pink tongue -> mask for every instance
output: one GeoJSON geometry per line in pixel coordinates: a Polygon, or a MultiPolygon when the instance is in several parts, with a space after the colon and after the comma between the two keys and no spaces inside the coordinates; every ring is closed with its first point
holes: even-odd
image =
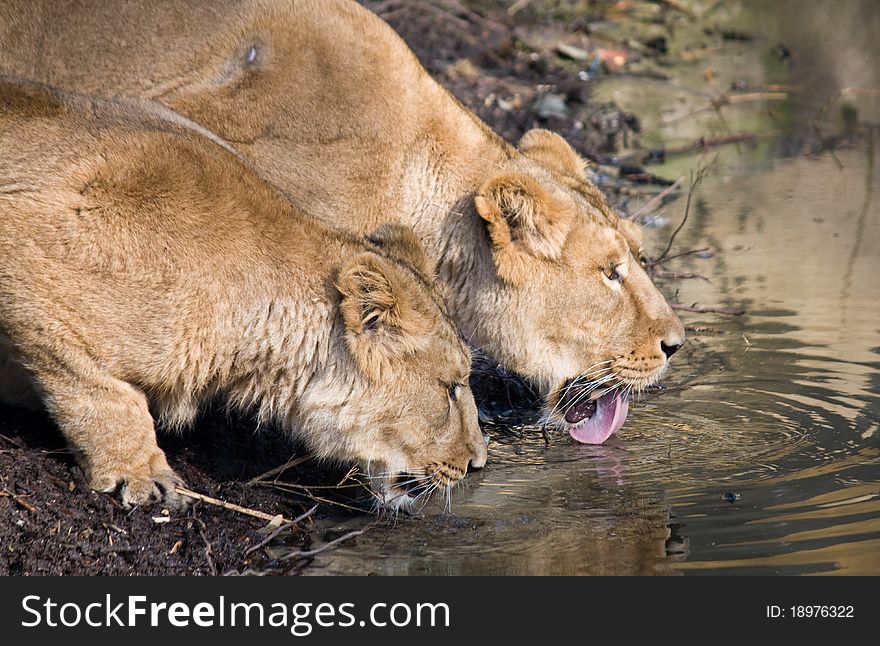
{"type": "Polygon", "coordinates": [[[628,399],[621,398],[618,392],[613,392],[602,396],[597,402],[596,412],[588,419],[570,428],[570,434],[572,438],[579,442],[587,444],[601,444],[622,427],[625,421],[628,411],[628,399]]]}

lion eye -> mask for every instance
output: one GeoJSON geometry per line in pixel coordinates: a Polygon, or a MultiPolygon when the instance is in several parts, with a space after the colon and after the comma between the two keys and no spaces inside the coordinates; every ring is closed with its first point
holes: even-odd
{"type": "Polygon", "coordinates": [[[615,266],[604,272],[607,278],[612,281],[620,281],[621,277],[617,270],[615,266]]]}
{"type": "Polygon", "coordinates": [[[457,401],[459,393],[460,386],[457,384],[453,384],[448,387],[448,393],[449,397],[453,402],[457,401]]]}

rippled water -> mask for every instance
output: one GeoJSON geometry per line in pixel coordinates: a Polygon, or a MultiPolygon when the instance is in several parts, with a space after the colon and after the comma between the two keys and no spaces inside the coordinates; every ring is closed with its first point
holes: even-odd
{"type": "MultiPolygon", "coordinates": [[[[825,118],[845,101],[858,111],[859,132],[832,153],[803,155],[817,104],[816,92],[792,92],[786,101],[724,110],[730,128],[780,131],[740,150],[728,146],[699,190],[676,249],[713,248],[712,259],[685,257],[669,264],[671,270],[700,273],[709,280],[666,280],[662,289],[678,303],[744,308],[742,317],[681,312],[691,331],[686,347],[676,356],[662,392],[650,394],[632,408],[625,428],[602,447],[581,446],[555,435],[547,445],[539,430],[526,426],[518,436],[494,433],[488,466],[453,493],[451,514],[430,506],[418,517],[377,524],[357,539],[319,557],[306,573],[453,574],[752,573],[817,573],[880,574],[880,302],[877,276],[880,269],[880,193],[878,100],[869,94],[837,94],[845,87],[879,87],[874,67],[847,61],[847,47],[858,57],[858,30],[848,35],[846,21],[828,21],[824,28],[846,35],[846,46],[829,47],[824,57],[808,47],[814,25],[785,25],[801,39],[801,66],[784,70],[761,59],[769,41],[724,44],[706,63],[683,73],[679,83],[696,87],[705,65],[715,65],[724,83],[733,75],[759,81],[789,76],[792,83],[810,76],[810,69],[825,69],[820,106],[834,96],[825,118]]],[[[662,106],[689,113],[667,94],[685,91],[692,110],[705,102],[698,93],[678,87],[644,93],[644,81],[621,80],[600,89],[640,115],[660,115],[646,122],[646,137],[688,139],[719,125],[716,113],[670,122],[662,106]]],[[[683,199],[666,207],[667,226],[647,231],[660,249],[683,212],[683,199]]],[[[693,156],[651,169],[674,177],[698,162],[693,156]]],[[[778,26],[780,17],[760,8],[742,18],[778,26]]],[[[327,528],[348,529],[373,522],[359,517],[331,522],[327,528]]],[[[877,13],[861,2],[869,26],[877,13]]]]}

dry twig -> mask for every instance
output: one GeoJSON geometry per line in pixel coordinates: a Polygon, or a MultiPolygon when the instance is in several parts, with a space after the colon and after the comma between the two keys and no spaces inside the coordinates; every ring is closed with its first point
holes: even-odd
{"type": "Polygon", "coordinates": [[[719,328],[708,326],[685,326],[686,331],[695,333],[700,334],[702,333],[707,334],[726,335],[727,331],[719,328]]]}
{"type": "Polygon", "coordinates": [[[698,307],[695,305],[689,306],[679,303],[670,303],[670,307],[675,310],[699,313],[715,313],[727,315],[738,316],[744,314],[745,310],[737,308],[719,307],[698,307]]]}
{"type": "Polygon", "coordinates": [[[310,509],[296,518],[283,524],[271,533],[264,539],[247,550],[244,555],[244,559],[254,552],[264,547],[279,535],[296,524],[304,520],[312,515],[318,507],[317,503],[310,509]]]}
{"type": "Polygon", "coordinates": [[[206,525],[202,520],[193,515],[189,517],[195,524],[199,535],[205,545],[204,553],[211,576],[217,576],[217,571],[216,564],[214,563],[212,547],[205,533],[206,525]]]}
{"type": "Polygon", "coordinates": [[[294,459],[293,457],[284,464],[274,468],[253,478],[248,481],[248,484],[252,485],[267,481],[269,478],[273,478],[281,475],[285,471],[290,468],[293,468],[311,459],[311,454],[307,454],[294,459]]]}
{"type": "Polygon", "coordinates": [[[23,449],[27,448],[25,444],[18,439],[12,438],[2,434],[0,434],[0,439],[1,439],[9,443],[18,448],[23,449]]]}
{"type": "Polygon", "coordinates": [[[350,532],[313,550],[295,551],[289,553],[279,558],[280,561],[285,561],[297,558],[304,558],[313,556],[323,552],[349,539],[364,533],[367,529],[361,529],[350,532]]]}
{"type": "MultiPolygon", "coordinates": [[[[178,494],[197,500],[199,500],[207,504],[254,517],[268,522],[276,519],[280,515],[275,515],[243,507],[230,502],[224,501],[180,487],[174,488],[178,494]]],[[[282,515],[281,522],[286,522],[282,515]]]]}
{"type": "Polygon", "coordinates": [[[507,9],[507,13],[509,16],[513,16],[520,11],[525,8],[530,4],[531,0],[517,0],[507,9]]]}
{"type": "Polygon", "coordinates": [[[634,218],[645,212],[649,212],[662,204],[663,200],[669,195],[677,190],[686,177],[681,176],[672,184],[656,195],[633,213],[632,218],[634,218]]]}
{"type": "Polygon", "coordinates": [[[35,506],[25,500],[25,494],[15,494],[3,488],[0,492],[0,496],[10,497],[14,502],[26,510],[32,513],[36,513],[37,509],[35,506]]]}
{"type": "MultiPolygon", "coordinates": [[[[690,250],[667,256],[661,260],[666,263],[670,260],[690,255],[699,255],[704,254],[702,258],[710,258],[713,254],[712,249],[708,247],[690,250]]],[[[647,264],[653,267],[661,262],[659,261],[651,260],[647,264]]]]}
{"type": "Polygon", "coordinates": [[[693,194],[695,189],[702,181],[708,166],[699,167],[695,178],[694,171],[690,172],[690,180],[685,209],[683,218],[677,227],[673,232],[663,252],[657,258],[652,260],[651,264],[654,265],[660,264],[667,256],[673,245],[675,238],[685,225],[688,219],[693,194]]]}
{"type": "Polygon", "coordinates": [[[707,282],[711,282],[709,278],[700,274],[692,273],[683,273],[661,270],[654,270],[653,275],[657,278],[687,279],[699,279],[707,282]]]}
{"type": "Polygon", "coordinates": [[[695,13],[688,7],[683,4],[678,0],[659,0],[659,4],[665,5],[667,7],[675,10],[685,14],[689,16],[694,17],[695,13]]]}
{"type": "MultiPolygon", "coordinates": [[[[320,488],[337,489],[337,486],[329,486],[307,487],[303,485],[296,485],[291,483],[277,482],[258,482],[257,486],[266,486],[295,495],[297,495],[317,503],[322,503],[347,509],[361,513],[363,509],[334,500],[312,494],[309,490],[311,488],[320,488]]],[[[359,486],[357,485],[345,485],[345,488],[359,486]]]]}

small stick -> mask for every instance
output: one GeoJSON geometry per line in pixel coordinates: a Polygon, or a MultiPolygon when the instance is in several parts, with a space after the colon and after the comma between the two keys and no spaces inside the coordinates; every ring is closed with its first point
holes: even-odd
{"type": "Polygon", "coordinates": [[[684,214],[683,218],[672,234],[665,249],[658,258],[654,259],[653,264],[660,264],[668,254],[672,247],[674,241],[677,235],[686,224],[688,217],[693,194],[695,188],[700,182],[702,178],[702,173],[698,173],[695,181],[693,171],[690,172],[690,180],[684,214]]]}
{"type": "Polygon", "coordinates": [[[739,94],[726,95],[726,103],[733,104],[750,102],[755,101],[768,101],[773,100],[782,101],[788,99],[788,93],[783,91],[769,91],[765,92],[755,92],[739,94]]]}
{"type": "Polygon", "coordinates": [[[675,10],[685,14],[689,16],[694,17],[695,13],[689,8],[684,5],[678,0],[659,0],[659,4],[665,5],[667,7],[675,10]]]}
{"type": "Polygon", "coordinates": [[[876,88],[870,88],[849,86],[842,89],[839,94],[841,96],[857,95],[866,96],[880,96],[880,89],[876,88]]]}
{"type": "Polygon", "coordinates": [[[689,306],[678,303],[670,303],[670,307],[674,310],[676,310],[699,313],[714,313],[737,316],[744,314],[746,310],[734,308],[726,308],[722,307],[716,308],[702,308],[694,306],[689,306]]]}
{"type": "Polygon", "coordinates": [[[9,497],[17,504],[28,511],[32,513],[37,513],[37,508],[33,505],[25,500],[23,495],[17,494],[12,493],[5,489],[0,492],[0,496],[4,496],[9,497]]]}
{"type": "Polygon", "coordinates": [[[823,150],[828,150],[839,170],[843,170],[844,166],[837,156],[832,145],[825,140],[817,124],[814,122],[812,125],[814,132],[819,139],[823,150]]]}
{"type": "Polygon", "coordinates": [[[205,545],[204,553],[211,575],[216,577],[217,573],[217,569],[213,557],[213,552],[211,544],[205,533],[206,527],[205,523],[201,519],[197,518],[194,515],[190,517],[196,524],[198,533],[205,545]]]}
{"type": "MultiPolygon", "coordinates": [[[[690,255],[703,254],[712,252],[712,249],[708,247],[692,250],[691,250],[667,256],[661,260],[663,263],[667,262],[670,260],[690,255]]],[[[655,266],[659,261],[651,261],[647,263],[650,266],[655,266]]]]}
{"type": "Polygon", "coordinates": [[[725,330],[709,326],[686,326],[685,329],[690,332],[696,333],[700,333],[717,334],[721,335],[728,334],[725,330]]]}
{"type": "MultiPolygon", "coordinates": [[[[354,465],[356,466],[352,466],[346,474],[335,487],[337,488],[341,488],[347,480],[358,474],[359,470],[358,466],[354,465]]],[[[363,485],[358,480],[357,483],[363,485]]]]}
{"type": "Polygon", "coordinates": [[[708,282],[712,282],[708,277],[694,273],[683,273],[661,270],[654,270],[653,275],[659,278],[689,279],[699,279],[708,282]]]}
{"type": "Polygon", "coordinates": [[[636,211],[632,216],[634,218],[645,212],[649,212],[656,207],[662,204],[665,197],[677,190],[679,186],[683,183],[685,176],[681,176],[671,185],[667,187],[661,192],[655,196],[636,211]]]}
{"type": "MultiPolygon", "coordinates": [[[[204,502],[207,504],[223,508],[232,511],[251,516],[269,522],[274,520],[279,515],[274,515],[240,506],[235,504],[214,498],[180,487],[176,487],[175,490],[178,494],[204,502]]],[[[282,515],[281,521],[286,522],[282,515]]]]}
{"type": "Polygon", "coordinates": [[[664,152],[667,156],[679,154],[684,154],[700,150],[705,150],[716,147],[744,142],[750,142],[762,137],[768,137],[776,134],[776,130],[764,133],[750,133],[730,134],[726,136],[712,139],[702,138],[681,146],[665,149],[664,152]]]}
{"type": "Polygon", "coordinates": [[[507,9],[507,13],[509,16],[513,16],[520,11],[530,4],[531,0],[517,0],[507,9]]]}
{"type": "Polygon", "coordinates": [[[367,529],[363,529],[359,530],[355,530],[327,543],[319,548],[313,550],[299,551],[291,552],[279,558],[280,561],[285,561],[297,558],[302,558],[314,556],[344,541],[364,533],[367,529]]]}
{"type": "Polygon", "coordinates": [[[800,86],[793,85],[771,84],[767,84],[757,83],[753,84],[746,81],[737,81],[732,84],[737,89],[749,89],[758,92],[768,92],[773,93],[794,91],[801,90],[800,86]]]}
{"type": "Polygon", "coordinates": [[[284,464],[274,468],[249,480],[248,484],[252,485],[269,479],[275,476],[279,476],[286,470],[297,466],[307,461],[312,457],[309,453],[296,459],[292,458],[284,464]]]}
{"type": "Polygon", "coordinates": [[[319,505],[316,504],[310,509],[301,515],[294,519],[285,523],[272,532],[264,539],[246,551],[243,558],[247,558],[252,553],[264,547],[280,534],[294,525],[304,520],[310,516],[315,512],[319,505]]]}
{"type": "Polygon", "coordinates": [[[27,448],[26,445],[19,440],[12,438],[2,434],[0,434],[0,438],[8,442],[14,446],[23,449],[27,448]]]}
{"type": "MultiPolygon", "coordinates": [[[[266,486],[287,492],[293,495],[297,495],[312,501],[340,507],[355,511],[360,513],[364,510],[359,508],[326,498],[321,497],[298,491],[290,486],[289,483],[280,482],[276,483],[257,483],[261,486],[266,486]]],[[[301,487],[301,485],[292,485],[301,487]]]]}
{"type": "Polygon", "coordinates": [[[273,481],[269,482],[261,481],[253,484],[257,485],[271,486],[276,485],[295,489],[299,489],[310,493],[311,489],[324,489],[337,490],[362,487],[363,483],[352,477],[353,482],[349,484],[345,484],[341,483],[333,485],[304,485],[281,481],[283,482],[273,481]]]}
{"type": "Polygon", "coordinates": [[[661,263],[668,255],[673,245],[675,238],[685,225],[688,219],[693,193],[697,187],[703,180],[710,167],[714,164],[718,157],[717,156],[708,164],[702,166],[698,164],[696,176],[691,170],[689,186],[684,213],[682,220],[672,234],[668,242],[666,247],[659,257],[652,261],[654,265],[661,263]]]}

